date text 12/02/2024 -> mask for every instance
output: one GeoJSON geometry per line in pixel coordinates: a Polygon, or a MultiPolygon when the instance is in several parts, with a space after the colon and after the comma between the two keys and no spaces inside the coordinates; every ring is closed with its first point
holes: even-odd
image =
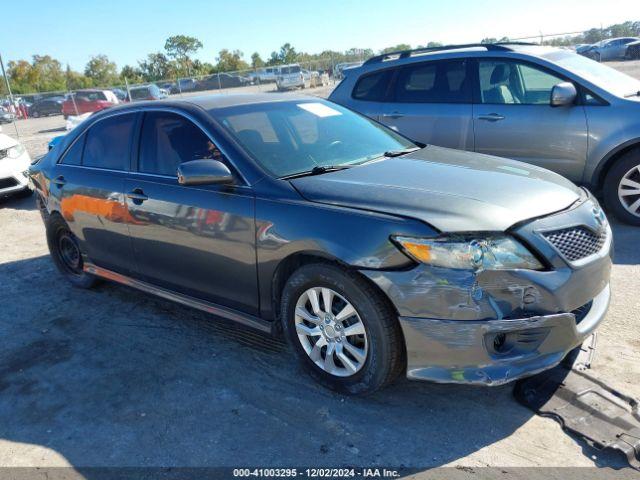
{"type": "Polygon", "coordinates": [[[233,477],[249,477],[264,478],[268,477],[279,478],[292,478],[296,477],[311,478],[396,478],[400,476],[398,470],[383,468],[362,468],[358,469],[352,468],[306,468],[302,469],[292,468],[240,468],[233,470],[233,477]]]}

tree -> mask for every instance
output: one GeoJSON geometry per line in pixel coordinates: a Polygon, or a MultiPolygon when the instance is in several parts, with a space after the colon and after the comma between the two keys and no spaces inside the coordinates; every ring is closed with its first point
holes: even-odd
{"type": "Polygon", "coordinates": [[[18,60],[16,61],[9,61],[8,66],[8,75],[11,85],[11,87],[14,93],[29,93],[37,91],[36,83],[37,79],[35,78],[32,66],[27,60],[18,60]]]}
{"type": "Polygon", "coordinates": [[[140,71],[143,77],[147,81],[153,81],[163,79],[167,79],[175,75],[175,67],[165,54],[159,52],[155,53],[151,53],[147,55],[147,59],[138,62],[140,71]]]}
{"type": "Polygon", "coordinates": [[[63,90],[65,85],[65,79],[61,64],[58,60],[54,59],[48,55],[33,55],[32,67],[35,73],[37,79],[37,86],[40,91],[50,91],[63,90]]]}
{"type": "Polygon", "coordinates": [[[202,62],[197,59],[192,62],[192,74],[197,75],[208,75],[216,72],[216,67],[208,62],[202,62]]]}
{"type": "Polygon", "coordinates": [[[87,88],[92,85],[92,80],[80,73],[73,71],[67,64],[65,75],[65,81],[67,90],[74,90],[78,89],[87,88]]]}
{"type": "Polygon", "coordinates": [[[90,78],[95,86],[110,86],[118,83],[119,77],[116,64],[110,61],[108,57],[103,54],[99,54],[92,57],[86,65],[84,73],[86,77],[90,78]]]}
{"type": "Polygon", "coordinates": [[[194,54],[204,46],[201,41],[194,37],[182,35],[176,35],[168,38],[165,43],[165,49],[168,56],[176,61],[178,65],[180,74],[184,74],[191,75],[191,70],[193,62],[190,55],[194,54]]]}
{"type": "Polygon", "coordinates": [[[281,63],[285,64],[294,63],[297,61],[297,54],[293,46],[292,47],[290,43],[286,43],[281,46],[278,56],[281,63]]]}
{"type": "Polygon", "coordinates": [[[130,83],[141,83],[145,81],[144,77],[140,68],[134,67],[129,65],[125,65],[120,72],[120,76],[123,81],[125,80],[130,83]]]}
{"type": "Polygon", "coordinates": [[[227,49],[221,49],[216,60],[217,60],[217,64],[216,68],[218,72],[224,72],[244,70],[248,69],[249,65],[242,59],[244,53],[239,50],[230,51],[227,49]]]}
{"type": "Polygon", "coordinates": [[[411,50],[411,46],[408,44],[400,44],[390,47],[388,47],[380,51],[380,54],[392,53],[393,52],[408,50],[411,50]]]}
{"type": "Polygon", "coordinates": [[[254,52],[251,56],[251,65],[253,69],[256,69],[264,66],[265,64],[258,52],[254,52]]]}
{"type": "Polygon", "coordinates": [[[273,51],[270,56],[269,60],[267,61],[267,65],[270,66],[277,65],[281,63],[280,58],[277,52],[273,51]]]}
{"type": "Polygon", "coordinates": [[[48,55],[33,55],[31,63],[25,60],[11,61],[8,64],[8,75],[12,86],[12,90],[16,93],[33,93],[43,91],[61,91],[65,89],[65,76],[60,62],[48,55]]]}

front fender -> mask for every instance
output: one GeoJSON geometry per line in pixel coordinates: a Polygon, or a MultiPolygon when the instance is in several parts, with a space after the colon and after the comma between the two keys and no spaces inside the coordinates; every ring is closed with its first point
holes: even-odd
{"type": "Polygon", "coordinates": [[[271,301],[274,276],[279,265],[292,255],[301,254],[312,255],[336,261],[355,268],[376,269],[398,269],[408,266],[411,262],[390,240],[390,235],[431,236],[438,233],[425,224],[416,220],[359,210],[294,200],[276,200],[258,199],[256,203],[256,251],[261,313],[266,318],[273,318],[271,301]]]}

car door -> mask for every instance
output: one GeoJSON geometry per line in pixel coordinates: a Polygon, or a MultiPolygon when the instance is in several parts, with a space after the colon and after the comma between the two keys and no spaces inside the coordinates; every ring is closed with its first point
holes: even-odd
{"type": "Polygon", "coordinates": [[[395,130],[418,142],[465,150],[473,150],[472,111],[472,100],[466,59],[451,59],[416,63],[398,68],[388,101],[384,105],[383,112],[380,121],[395,130]]]}
{"type": "Polygon", "coordinates": [[[177,181],[177,168],[181,163],[197,159],[218,159],[227,163],[211,138],[189,118],[173,111],[149,111],[144,114],[140,137],[139,154],[136,169],[125,182],[126,202],[130,213],[129,228],[136,260],[137,276],[149,283],[201,299],[251,313],[258,313],[258,299],[255,245],[254,197],[251,188],[243,183],[240,176],[236,185],[216,185],[182,186],[177,181]]]}
{"type": "Polygon", "coordinates": [[[620,39],[620,42],[616,49],[616,57],[617,59],[621,59],[626,57],[627,48],[629,44],[637,40],[637,39],[632,37],[630,38],[626,38],[620,39]]]}
{"type": "Polygon", "coordinates": [[[136,113],[114,115],[100,120],[80,135],[64,154],[55,168],[50,187],[52,195],[58,199],[60,212],[79,241],[81,248],[87,255],[87,261],[104,268],[125,274],[129,274],[133,263],[133,258],[127,223],[128,219],[124,201],[124,182],[130,163],[130,156],[136,113]]]}
{"type": "Polygon", "coordinates": [[[553,170],[575,181],[581,180],[585,165],[587,152],[587,125],[584,107],[577,102],[571,106],[555,107],[550,106],[550,97],[553,86],[566,80],[549,70],[525,61],[506,59],[483,59],[478,60],[478,81],[475,92],[474,119],[475,151],[519,160],[553,170]]]}
{"type": "Polygon", "coordinates": [[[56,113],[56,102],[52,100],[47,100],[43,102],[43,113],[47,115],[50,115],[56,113]]]}

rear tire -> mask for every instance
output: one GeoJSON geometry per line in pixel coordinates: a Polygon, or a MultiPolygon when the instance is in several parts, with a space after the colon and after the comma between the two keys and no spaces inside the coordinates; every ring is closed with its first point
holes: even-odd
{"type": "Polygon", "coordinates": [[[307,372],[317,381],[326,387],[347,394],[369,394],[391,383],[405,367],[405,349],[401,330],[395,313],[381,293],[361,277],[345,268],[330,264],[309,264],[301,267],[293,273],[287,282],[282,295],[281,314],[285,334],[299,360],[307,372]],[[331,292],[328,307],[325,295],[327,291],[331,292]]]}
{"type": "Polygon", "coordinates": [[[55,265],[59,271],[73,286],[86,289],[94,286],[97,281],[96,277],[88,273],[83,270],[83,260],[81,251],[77,239],[69,229],[65,221],[58,215],[50,215],[47,220],[46,231],[47,241],[50,253],[55,265]]]}
{"type": "Polygon", "coordinates": [[[603,193],[605,205],[620,221],[633,225],[640,226],[640,148],[636,148],[620,157],[608,171],[604,180],[603,193]]]}

